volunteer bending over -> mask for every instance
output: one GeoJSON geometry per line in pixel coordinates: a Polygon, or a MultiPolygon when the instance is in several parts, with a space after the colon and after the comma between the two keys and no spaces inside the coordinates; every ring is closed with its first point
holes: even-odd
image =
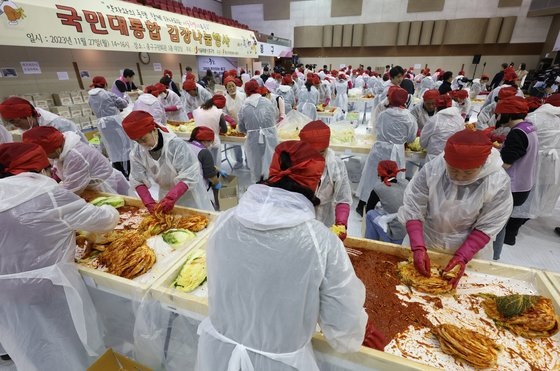
{"type": "Polygon", "coordinates": [[[23,133],[23,143],[32,143],[40,145],[50,159],[54,160],[56,178],[61,181],[64,188],[78,195],[87,189],[115,194],[128,195],[129,183],[121,172],[111,166],[110,161],[97,150],[81,142],[78,136],[72,132],[63,133],[52,127],[35,127],[23,133]]]}
{"type": "Polygon", "coordinates": [[[0,301],[0,342],[14,362],[17,370],[85,370],[105,349],[93,303],[74,263],[76,231],[104,232],[114,229],[119,219],[118,211],[110,206],[95,207],[59,185],[47,175],[43,175],[50,166],[47,156],[39,145],[27,143],[8,143],[0,145],[0,236],[0,290],[2,297],[0,301]]]}
{"type": "Polygon", "coordinates": [[[134,111],[125,118],[123,122],[124,129],[128,136],[136,142],[131,151],[131,173],[130,177],[131,185],[136,191],[150,213],[160,209],[164,212],[170,212],[176,204],[206,210],[214,210],[210,200],[205,189],[198,160],[187,143],[156,124],[153,117],[149,113],[142,111],[134,111]],[[152,186],[152,179],[159,185],[159,204],[152,197],[148,188],[152,186]]]}
{"type": "MultiPolygon", "coordinates": [[[[314,194],[324,170],[325,159],[306,142],[288,141],[277,145],[270,169],[270,177],[266,183],[250,186],[236,207],[221,214],[209,239],[207,257],[209,317],[199,325],[197,370],[283,370],[318,371],[310,340],[318,323],[328,342],[339,352],[356,352],[362,344],[368,316],[364,310],[365,292],[363,284],[356,276],[342,242],[315,218],[314,206],[320,203],[314,194]]],[[[379,334],[368,325],[367,344],[379,348],[379,334]]]]}
{"type": "MultiPolygon", "coordinates": [[[[321,154],[325,159],[325,166],[317,192],[317,196],[321,201],[320,205],[316,207],[316,219],[322,222],[325,226],[330,227],[333,225],[343,226],[347,229],[350,206],[352,203],[352,192],[346,168],[343,162],[329,147],[331,132],[329,126],[319,120],[310,122],[301,130],[299,134],[301,141],[306,142],[321,154]]],[[[339,236],[344,240],[346,237],[346,231],[339,236]]]]}
{"type": "MultiPolygon", "coordinates": [[[[446,273],[459,264],[460,268],[459,274],[451,281],[455,287],[464,272],[466,264],[476,255],[483,258],[491,259],[492,249],[487,246],[496,236],[507,222],[513,207],[513,201],[509,176],[502,167],[503,163],[499,152],[494,149],[489,138],[483,132],[466,129],[451,136],[447,142],[444,153],[427,163],[414,177],[405,191],[404,202],[398,213],[399,221],[406,226],[416,269],[425,276],[430,276],[430,262],[426,248],[455,254],[445,269],[446,273]]],[[[406,238],[403,244],[407,244],[406,238]]]]}

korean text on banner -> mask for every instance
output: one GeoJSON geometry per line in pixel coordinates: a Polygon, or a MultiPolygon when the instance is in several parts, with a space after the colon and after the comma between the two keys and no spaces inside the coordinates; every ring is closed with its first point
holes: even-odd
{"type": "Polygon", "coordinates": [[[253,32],[136,4],[115,0],[93,1],[51,0],[14,0],[0,3],[0,11],[9,3],[16,7],[11,18],[0,16],[0,45],[81,49],[89,49],[219,56],[257,58],[257,41],[253,32]]]}

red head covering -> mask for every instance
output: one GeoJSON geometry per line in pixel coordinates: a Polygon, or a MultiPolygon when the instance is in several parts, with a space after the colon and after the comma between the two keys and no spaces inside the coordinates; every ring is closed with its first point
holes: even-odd
{"type": "Polygon", "coordinates": [[[185,91],[196,90],[196,83],[194,80],[188,79],[183,83],[183,88],[185,91]]]}
{"type": "Polygon", "coordinates": [[[94,88],[92,87],[99,88],[106,88],[104,87],[108,84],[106,79],[102,76],[95,76],[92,81],[92,83],[90,86],[90,88],[94,88]]]}
{"type": "Polygon", "coordinates": [[[241,80],[242,79],[236,78],[235,79],[235,83],[237,87],[239,87],[243,86],[243,84],[241,80]]]}
{"type": "Polygon", "coordinates": [[[186,75],[186,80],[193,80],[194,82],[195,78],[194,74],[190,73],[192,72],[188,72],[186,75]]]}
{"type": "Polygon", "coordinates": [[[318,85],[322,82],[320,82],[320,78],[316,76],[314,76],[312,80],[312,84],[314,85],[318,85]]]}
{"type": "Polygon", "coordinates": [[[173,74],[171,70],[167,69],[165,69],[163,75],[165,76],[169,76],[171,79],[173,76],[173,74]]]}
{"type": "Polygon", "coordinates": [[[502,114],[527,114],[529,110],[529,106],[524,98],[517,96],[512,96],[499,100],[495,109],[495,113],[502,114]]]}
{"type": "Polygon", "coordinates": [[[338,76],[339,72],[336,70],[332,70],[331,73],[332,76],[336,78],[338,76]]]}
{"type": "Polygon", "coordinates": [[[430,89],[432,90],[427,90],[423,95],[423,100],[428,102],[435,101],[439,96],[440,95],[438,90],[434,89],[430,89]]]}
{"type": "Polygon", "coordinates": [[[379,162],[377,168],[378,176],[382,178],[383,182],[388,186],[392,186],[388,179],[396,177],[399,172],[407,171],[404,169],[398,169],[398,164],[394,161],[388,160],[384,160],[379,162]]]}
{"type": "Polygon", "coordinates": [[[560,105],[560,93],[556,93],[558,94],[553,94],[546,98],[545,103],[550,104],[554,106],[559,107],[560,105]]]}
{"type": "Polygon", "coordinates": [[[316,120],[309,123],[300,131],[299,136],[301,140],[307,143],[312,146],[315,150],[320,151],[324,150],[329,147],[330,139],[331,132],[329,127],[324,122],[320,120],[316,120]]]}
{"type": "Polygon", "coordinates": [[[64,145],[64,137],[62,133],[54,127],[46,126],[38,126],[32,128],[28,130],[23,133],[22,138],[23,143],[32,143],[41,146],[47,155],[51,154],[53,152],[64,145]]]}
{"type": "Polygon", "coordinates": [[[237,71],[234,69],[227,71],[224,73],[224,78],[226,78],[230,76],[234,78],[237,76],[237,71]]]}
{"type": "Polygon", "coordinates": [[[194,129],[196,130],[194,139],[198,141],[211,141],[213,142],[215,138],[215,134],[213,130],[207,127],[203,126],[198,127],[194,129]]]}
{"type": "Polygon", "coordinates": [[[447,108],[451,107],[452,103],[452,99],[451,98],[448,94],[443,94],[445,95],[439,95],[435,100],[436,107],[441,108],[447,108]]]}
{"type": "Polygon", "coordinates": [[[145,88],[144,93],[149,94],[151,94],[157,98],[158,96],[161,92],[155,85],[150,85],[145,88]]]}
{"type": "Polygon", "coordinates": [[[503,99],[508,97],[515,96],[517,93],[517,88],[510,86],[512,87],[505,87],[500,89],[498,93],[498,97],[499,99],[503,99]]]}
{"type": "Polygon", "coordinates": [[[156,84],[155,85],[156,89],[161,93],[162,93],[167,91],[167,87],[163,84],[162,83],[158,83],[156,84]]]}
{"type": "Polygon", "coordinates": [[[480,78],[481,80],[484,79],[485,79],[489,80],[489,76],[486,74],[482,74],[480,78]]]}
{"type": "Polygon", "coordinates": [[[456,133],[449,138],[446,144],[444,152],[444,157],[448,165],[454,168],[465,170],[474,169],[483,165],[486,161],[491,152],[493,146],[491,141],[488,136],[481,131],[473,131],[468,128],[456,133]]]}
{"type": "Polygon", "coordinates": [[[459,71],[458,75],[463,75],[464,77],[465,73],[464,70],[460,70],[462,71],[459,71]]]}
{"type": "Polygon", "coordinates": [[[16,97],[11,97],[3,101],[0,105],[0,115],[4,120],[36,116],[37,114],[36,110],[30,102],[22,98],[16,97]]]}
{"type": "Polygon", "coordinates": [[[430,73],[430,69],[429,68],[425,68],[424,71],[424,75],[429,75],[430,73]]]}
{"type": "Polygon", "coordinates": [[[395,87],[391,89],[389,89],[388,93],[389,107],[395,107],[406,108],[406,106],[405,105],[408,99],[408,92],[405,90],[399,87],[395,87]]]}
{"type": "Polygon", "coordinates": [[[509,67],[504,70],[504,76],[503,80],[506,81],[513,81],[517,79],[518,77],[515,71],[512,67],[509,67]]]}
{"type": "Polygon", "coordinates": [[[265,96],[269,94],[271,92],[267,89],[269,88],[263,87],[259,87],[257,90],[257,91],[260,95],[265,96]]]}
{"type": "Polygon", "coordinates": [[[286,176],[302,186],[314,191],[316,190],[325,166],[325,159],[315,149],[305,142],[299,141],[286,141],[281,143],[277,146],[270,166],[268,183],[274,183],[280,181],[286,176]],[[282,152],[288,153],[292,165],[289,169],[282,170],[280,156],[282,152]]]}
{"type": "Polygon", "coordinates": [[[291,76],[293,77],[291,78],[298,78],[297,72],[293,72],[291,76]]]}
{"type": "Polygon", "coordinates": [[[224,85],[228,86],[226,85],[231,82],[235,84],[235,78],[231,76],[227,76],[224,80],[224,85]]]}
{"type": "Polygon", "coordinates": [[[254,75],[256,76],[260,75],[260,71],[259,70],[255,70],[254,75]]]}
{"type": "Polygon", "coordinates": [[[466,90],[460,89],[462,90],[455,90],[450,92],[449,94],[450,94],[452,98],[463,99],[467,99],[468,97],[468,93],[466,90]]]}
{"type": "Polygon", "coordinates": [[[249,96],[253,94],[258,92],[259,84],[254,80],[250,80],[245,83],[245,88],[244,86],[245,93],[249,96]]]}
{"type": "MultiPolygon", "coordinates": [[[[535,111],[537,109],[543,104],[543,102],[541,98],[533,97],[532,96],[525,99],[527,103],[529,108],[529,112],[535,111]]],[[[558,100],[558,104],[560,104],[560,100],[558,100]]]]}
{"type": "Polygon", "coordinates": [[[440,68],[436,69],[436,72],[442,72],[444,71],[440,68]]]}
{"type": "Polygon", "coordinates": [[[131,140],[136,140],[151,132],[154,128],[159,127],[152,117],[148,112],[142,111],[133,111],[124,119],[122,124],[125,131],[131,140]]]}
{"type": "Polygon", "coordinates": [[[40,171],[46,168],[50,165],[48,158],[44,150],[39,145],[31,143],[6,143],[4,144],[0,144],[0,172],[4,173],[8,173],[16,175],[22,173],[30,171],[40,171]]]}
{"type": "Polygon", "coordinates": [[[308,72],[306,76],[306,80],[312,80],[314,75],[313,73],[309,72],[308,72]]]}
{"type": "Polygon", "coordinates": [[[282,84],[285,85],[292,84],[293,82],[293,81],[290,75],[285,75],[282,79],[282,84]]]}
{"type": "Polygon", "coordinates": [[[215,94],[212,98],[212,100],[215,106],[220,109],[224,108],[226,104],[226,97],[223,95],[219,94],[215,94]]]}

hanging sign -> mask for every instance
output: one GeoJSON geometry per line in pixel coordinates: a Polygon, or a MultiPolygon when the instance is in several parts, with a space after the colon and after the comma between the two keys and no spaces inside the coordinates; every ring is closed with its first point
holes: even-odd
{"type": "Polygon", "coordinates": [[[266,56],[283,57],[292,58],[292,49],[293,48],[275,44],[265,43],[258,42],[258,52],[259,56],[266,56]]]}
{"type": "Polygon", "coordinates": [[[58,0],[16,0],[0,2],[0,45],[81,49],[88,49],[202,55],[257,58],[257,41],[253,32],[132,3],[116,0],[90,1],[58,0]]]}

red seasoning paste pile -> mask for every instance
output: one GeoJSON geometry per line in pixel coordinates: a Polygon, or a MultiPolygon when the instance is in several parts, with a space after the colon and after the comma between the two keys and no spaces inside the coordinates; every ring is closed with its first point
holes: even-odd
{"type": "Polygon", "coordinates": [[[398,298],[396,286],[402,284],[397,275],[397,264],[404,259],[395,256],[379,252],[362,249],[356,249],[363,253],[359,256],[349,255],[356,273],[366,287],[366,295],[365,308],[370,320],[378,331],[384,334],[386,338],[385,346],[400,333],[406,331],[411,324],[416,328],[431,328],[432,324],[426,317],[427,313],[419,303],[404,302],[398,298]]]}

